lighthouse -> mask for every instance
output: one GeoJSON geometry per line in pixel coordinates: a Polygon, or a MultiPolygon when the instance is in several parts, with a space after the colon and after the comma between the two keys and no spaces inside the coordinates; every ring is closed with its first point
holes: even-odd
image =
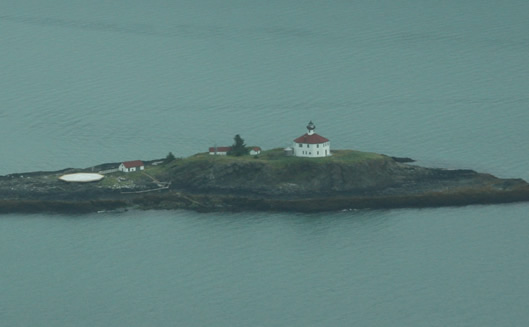
{"type": "Polygon", "coordinates": [[[329,139],[315,133],[314,131],[316,128],[315,124],[311,120],[306,128],[308,132],[294,140],[293,148],[294,156],[303,157],[325,157],[331,155],[330,148],[330,143],[329,139]]]}

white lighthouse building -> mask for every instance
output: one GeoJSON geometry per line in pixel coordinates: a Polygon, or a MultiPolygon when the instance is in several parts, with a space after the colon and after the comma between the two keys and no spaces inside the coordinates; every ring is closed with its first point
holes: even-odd
{"type": "Polygon", "coordinates": [[[326,138],[315,133],[314,131],[316,127],[311,120],[307,126],[308,132],[294,140],[293,151],[294,156],[303,157],[323,157],[331,155],[330,148],[330,141],[326,138]]]}

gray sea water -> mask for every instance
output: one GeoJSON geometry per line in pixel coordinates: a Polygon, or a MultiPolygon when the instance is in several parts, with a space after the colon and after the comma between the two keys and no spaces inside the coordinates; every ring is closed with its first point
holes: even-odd
{"type": "MultiPolygon", "coordinates": [[[[247,143],[267,149],[288,146],[310,119],[317,124],[317,132],[330,139],[333,148],[349,148],[415,158],[422,165],[451,168],[468,168],[501,176],[529,179],[529,26],[527,1],[330,1],[166,1],[3,0],[0,5],[0,174],[90,166],[98,163],[163,157],[170,151],[181,157],[204,151],[211,145],[231,145],[234,134],[241,134],[247,143]]],[[[413,210],[365,210],[317,214],[221,213],[202,214],[185,211],[130,211],[124,214],[60,215],[0,215],[0,326],[525,326],[529,320],[529,204],[520,204],[413,210]]]]}

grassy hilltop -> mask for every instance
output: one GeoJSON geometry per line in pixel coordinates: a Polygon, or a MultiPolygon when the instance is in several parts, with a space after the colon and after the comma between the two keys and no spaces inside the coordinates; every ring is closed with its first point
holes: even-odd
{"type": "MultiPolygon", "coordinates": [[[[330,193],[338,191],[349,191],[354,189],[387,185],[388,181],[387,175],[368,173],[375,171],[381,171],[380,167],[393,163],[391,158],[379,154],[349,150],[333,150],[333,156],[318,158],[304,158],[285,155],[283,149],[272,149],[255,156],[248,155],[238,156],[214,156],[207,153],[199,153],[186,158],[177,158],[169,161],[160,159],[146,162],[145,170],[132,173],[117,172],[105,174],[105,178],[96,184],[86,185],[64,185],[71,191],[81,192],[88,190],[100,192],[113,192],[123,194],[157,189],[166,186],[172,191],[200,193],[235,194],[296,197],[314,193],[330,193]]],[[[112,164],[105,164],[95,168],[95,172],[100,168],[112,164]]]]}
{"type": "Polygon", "coordinates": [[[283,149],[272,149],[255,156],[213,156],[206,153],[202,153],[183,159],[177,159],[167,164],[157,167],[150,167],[145,171],[160,180],[171,181],[172,185],[176,188],[205,192],[221,192],[294,196],[309,193],[323,193],[335,191],[345,191],[355,188],[353,184],[360,188],[372,187],[376,184],[386,184],[381,175],[367,173],[393,162],[391,158],[379,154],[349,150],[341,150],[333,151],[333,156],[318,158],[306,158],[290,156],[285,156],[283,149]]]}

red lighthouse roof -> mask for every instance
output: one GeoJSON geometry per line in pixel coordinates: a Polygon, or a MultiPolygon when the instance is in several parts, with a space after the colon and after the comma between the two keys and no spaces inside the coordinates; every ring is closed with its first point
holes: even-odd
{"type": "Polygon", "coordinates": [[[330,141],[326,138],[315,133],[314,133],[310,135],[307,133],[302,136],[299,137],[294,140],[295,143],[312,144],[319,144],[328,142],[330,141]]]}

